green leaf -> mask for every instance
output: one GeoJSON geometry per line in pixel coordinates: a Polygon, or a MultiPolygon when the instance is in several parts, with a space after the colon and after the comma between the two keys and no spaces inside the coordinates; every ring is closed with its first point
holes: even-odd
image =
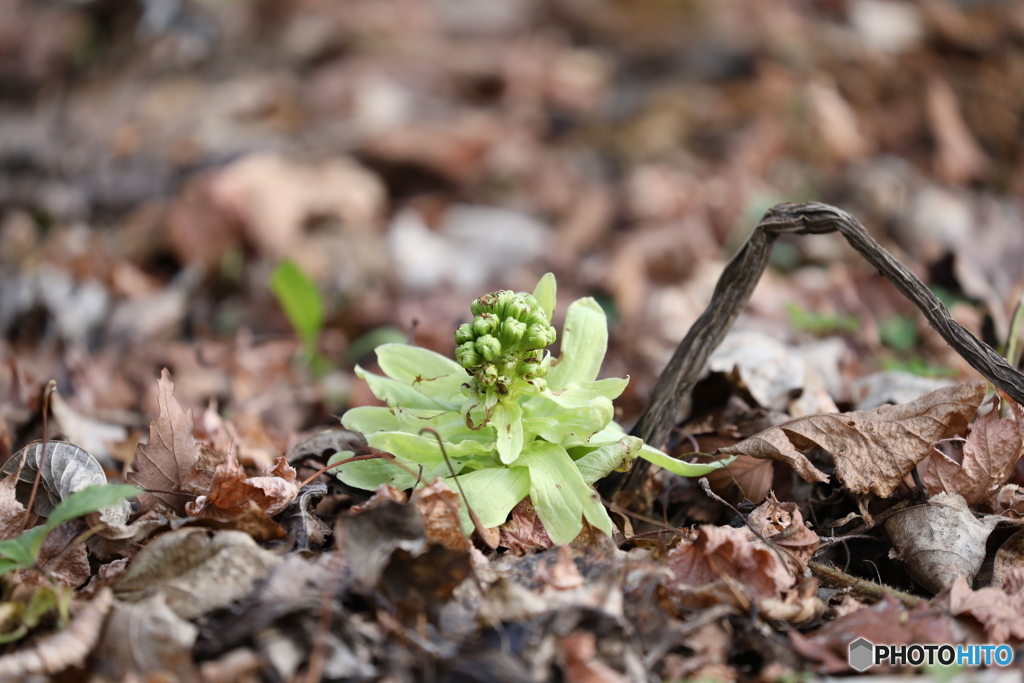
{"type": "Polygon", "coordinates": [[[601,397],[593,399],[588,405],[569,409],[560,406],[555,402],[542,396],[528,401],[523,405],[526,416],[523,420],[523,426],[526,433],[540,436],[549,442],[562,444],[571,437],[574,445],[586,444],[593,434],[603,428],[613,418],[614,410],[611,400],[601,397]]]}
{"type": "Polygon", "coordinates": [[[588,297],[577,300],[569,306],[562,336],[560,357],[552,365],[547,375],[548,386],[553,391],[564,389],[574,382],[591,382],[596,379],[606,353],[608,336],[606,316],[602,308],[593,298],[588,297]]]}
{"type": "Polygon", "coordinates": [[[385,344],[375,348],[378,362],[383,372],[393,379],[413,387],[424,395],[444,401],[461,394],[461,386],[469,381],[466,371],[454,361],[427,349],[403,344],[385,344]]]}
{"type": "Polygon", "coordinates": [[[552,541],[558,545],[570,543],[581,532],[583,515],[593,525],[608,534],[612,533],[611,521],[597,495],[585,482],[579,470],[563,447],[540,440],[526,444],[519,461],[530,469],[530,498],[552,541]]]}
{"type": "Polygon", "coordinates": [[[323,325],[323,307],[319,293],[315,285],[295,262],[288,258],[279,263],[272,274],[270,284],[272,290],[294,329],[307,346],[313,345],[323,325]]]}
{"type": "MultiPolygon", "coordinates": [[[[498,526],[506,521],[511,510],[530,493],[530,474],[526,467],[509,467],[488,468],[462,474],[458,478],[465,495],[465,499],[460,507],[460,516],[464,532],[468,535],[473,532],[473,526],[465,505],[469,504],[484,527],[491,528],[498,526]]],[[[458,485],[449,479],[446,484],[454,491],[458,491],[458,485]]]]}
{"type": "Polygon", "coordinates": [[[673,473],[682,476],[690,477],[703,476],[715,470],[720,469],[731,463],[735,458],[735,456],[707,464],[693,464],[672,458],[663,452],[648,445],[644,444],[639,453],[640,457],[673,473]]]}
{"type": "Polygon", "coordinates": [[[47,525],[41,525],[27,530],[15,538],[0,541],[0,558],[15,563],[4,571],[31,567],[35,562],[44,539],[52,527],[47,525]]]}
{"type": "Polygon", "coordinates": [[[497,450],[502,463],[509,465],[517,459],[523,447],[524,441],[523,409],[517,401],[500,401],[493,409],[490,420],[490,424],[495,429],[497,450]]]}
{"type": "Polygon", "coordinates": [[[427,396],[408,385],[398,381],[369,372],[357,365],[355,369],[356,375],[366,381],[374,395],[379,399],[384,401],[392,408],[402,407],[411,409],[450,410],[457,409],[454,405],[427,396]]]}
{"type": "Polygon", "coordinates": [[[637,437],[625,436],[617,443],[597,448],[574,462],[586,484],[592,485],[614,470],[621,470],[629,465],[638,455],[643,445],[643,441],[637,437]]]}
{"type": "Polygon", "coordinates": [[[554,274],[549,272],[544,275],[538,282],[533,293],[534,297],[546,314],[548,322],[551,323],[555,309],[556,303],[556,282],[554,274]]]}
{"type": "MultiPolygon", "coordinates": [[[[360,489],[374,491],[382,484],[388,484],[403,490],[411,488],[417,484],[417,476],[406,471],[390,461],[380,458],[347,463],[331,471],[343,482],[349,486],[360,489]]],[[[424,467],[422,477],[423,481],[430,481],[437,477],[446,477],[451,475],[446,463],[442,462],[436,466],[424,467]]],[[[350,451],[342,451],[331,457],[327,463],[330,464],[353,457],[354,453],[350,451]]],[[[464,465],[463,461],[452,461],[454,471],[459,472],[464,465]]],[[[418,469],[415,464],[409,468],[415,473],[418,469]]]]}
{"type": "Polygon", "coordinates": [[[630,380],[626,378],[611,378],[590,382],[574,383],[563,389],[555,391],[550,390],[540,395],[553,401],[566,408],[575,408],[585,406],[597,398],[605,398],[609,400],[613,400],[621,395],[630,380]]]}
{"type": "MultiPolygon", "coordinates": [[[[432,466],[443,463],[443,456],[437,440],[432,434],[419,435],[402,432],[377,432],[366,436],[370,446],[396,455],[405,461],[432,466]]],[[[445,452],[451,459],[476,456],[488,456],[494,448],[475,441],[467,440],[457,444],[451,443],[444,443],[445,452]]]]}
{"type": "Polygon", "coordinates": [[[97,511],[115,504],[127,498],[138,495],[144,490],[135,486],[124,484],[102,484],[88,487],[74,493],[69,496],[57,506],[48,518],[45,526],[52,529],[61,523],[97,511]]]}
{"type": "Polygon", "coordinates": [[[345,411],[341,419],[342,425],[346,428],[367,435],[380,431],[397,431],[400,427],[400,422],[394,411],[389,408],[381,406],[362,406],[345,411]]]}

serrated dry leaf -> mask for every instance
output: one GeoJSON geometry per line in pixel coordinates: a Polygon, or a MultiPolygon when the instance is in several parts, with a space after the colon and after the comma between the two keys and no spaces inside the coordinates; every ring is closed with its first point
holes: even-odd
{"type": "Polygon", "coordinates": [[[685,541],[668,553],[667,562],[677,581],[686,586],[703,586],[724,578],[733,580],[752,590],[755,597],[765,597],[778,598],[793,585],[794,579],[776,552],[759,540],[751,540],[746,529],[701,525],[695,539],[685,541]]]}
{"type": "Polygon", "coordinates": [[[950,585],[958,576],[972,581],[980,569],[986,553],[986,540],[1000,519],[996,517],[976,519],[960,495],[943,493],[933,497],[925,504],[899,510],[885,520],[884,527],[895,548],[895,556],[903,562],[911,576],[927,589],[937,592],[950,585]]]}
{"type": "Polygon", "coordinates": [[[836,465],[836,476],[853,493],[872,493],[887,498],[910,471],[931,452],[931,446],[937,441],[962,434],[982,401],[988,384],[976,382],[936,390],[908,404],[881,407],[867,411],[809,416],[796,419],[766,430],[735,445],[721,449],[722,453],[780,460],[789,464],[807,482],[828,481],[829,477],[813,466],[802,452],[818,445],[833,454],[836,465]]]}
{"type": "Polygon", "coordinates": [[[199,454],[193,434],[193,420],[191,412],[184,410],[174,398],[174,384],[166,367],[158,382],[158,394],[159,416],[150,423],[150,436],[148,444],[139,444],[131,471],[126,478],[129,482],[149,490],[162,491],[167,493],[144,493],[138,496],[144,512],[160,504],[182,515],[190,496],[172,495],[177,492],[201,495],[208,492],[213,480],[213,470],[206,471],[196,468],[199,454]]]}
{"type": "Polygon", "coordinates": [[[994,405],[991,411],[974,422],[964,445],[962,462],[958,463],[942,454],[935,452],[920,464],[921,479],[931,494],[943,492],[960,494],[970,506],[988,500],[1008,481],[1024,447],[1024,409],[1011,399],[1006,399],[1012,410],[1012,417],[999,418],[998,399],[993,398],[994,405]]]}

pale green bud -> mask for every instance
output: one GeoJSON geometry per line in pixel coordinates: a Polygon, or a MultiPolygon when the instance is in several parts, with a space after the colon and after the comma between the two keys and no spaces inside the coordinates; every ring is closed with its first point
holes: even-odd
{"type": "Polygon", "coordinates": [[[485,335],[489,335],[496,331],[499,324],[499,319],[493,315],[488,313],[482,313],[475,318],[472,324],[472,331],[477,337],[485,335]]]}
{"type": "Polygon", "coordinates": [[[461,346],[467,342],[471,342],[476,338],[471,324],[467,323],[460,326],[455,333],[455,341],[457,346],[461,346]]]}
{"type": "Polygon", "coordinates": [[[549,323],[546,315],[541,308],[537,307],[531,311],[526,321],[528,326],[539,325],[547,326],[549,323]]]}
{"type": "Polygon", "coordinates": [[[478,366],[482,360],[476,349],[475,345],[473,341],[468,341],[461,344],[457,347],[455,352],[456,360],[461,366],[468,369],[478,366]]]}
{"type": "Polygon", "coordinates": [[[502,353],[502,346],[498,339],[489,334],[484,334],[476,339],[475,344],[477,352],[488,362],[492,361],[499,357],[502,353]]]}
{"type": "Polygon", "coordinates": [[[528,348],[535,349],[541,349],[553,343],[556,337],[554,328],[546,324],[533,324],[529,326],[524,342],[528,348]]]}
{"type": "Polygon", "coordinates": [[[523,337],[527,330],[526,324],[513,317],[507,317],[501,325],[499,336],[503,344],[509,347],[515,346],[523,337]]]}
{"type": "Polygon", "coordinates": [[[530,295],[520,295],[506,305],[504,314],[508,317],[511,317],[517,320],[525,323],[536,306],[535,302],[532,304],[523,297],[530,295]]]}

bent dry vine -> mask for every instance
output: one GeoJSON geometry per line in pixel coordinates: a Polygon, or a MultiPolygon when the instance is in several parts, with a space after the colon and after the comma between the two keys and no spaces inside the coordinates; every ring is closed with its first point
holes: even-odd
{"type": "MultiPolygon", "coordinates": [[[[630,433],[654,447],[662,446],[679,418],[682,401],[695,385],[708,358],[722,341],[750,298],[767,265],[772,246],[780,235],[824,234],[837,232],[903,294],[918,307],[929,322],[956,352],[989,381],[1019,403],[1024,404],[1024,376],[995,351],[955,321],[946,307],[913,272],[882,247],[852,214],[827,204],[813,202],[800,204],[788,203],[776,205],[765,213],[749,239],[724,270],[717,283],[710,303],[682,340],[656,383],[649,405],[630,433]]],[[[613,473],[601,482],[598,489],[607,499],[617,493],[638,491],[648,476],[650,463],[638,459],[628,473],[613,473]]]]}

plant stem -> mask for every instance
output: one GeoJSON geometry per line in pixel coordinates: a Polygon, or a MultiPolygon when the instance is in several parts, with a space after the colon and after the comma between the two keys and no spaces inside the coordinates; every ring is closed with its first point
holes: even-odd
{"type": "Polygon", "coordinates": [[[808,566],[812,573],[827,587],[832,588],[849,589],[851,594],[855,597],[876,600],[882,600],[885,596],[890,596],[901,602],[906,608],[913,608],[922,602],[923,598],[916,596],[864,579],[847,574],[836,568],[817,562],[811,561],[808,566]]]}

